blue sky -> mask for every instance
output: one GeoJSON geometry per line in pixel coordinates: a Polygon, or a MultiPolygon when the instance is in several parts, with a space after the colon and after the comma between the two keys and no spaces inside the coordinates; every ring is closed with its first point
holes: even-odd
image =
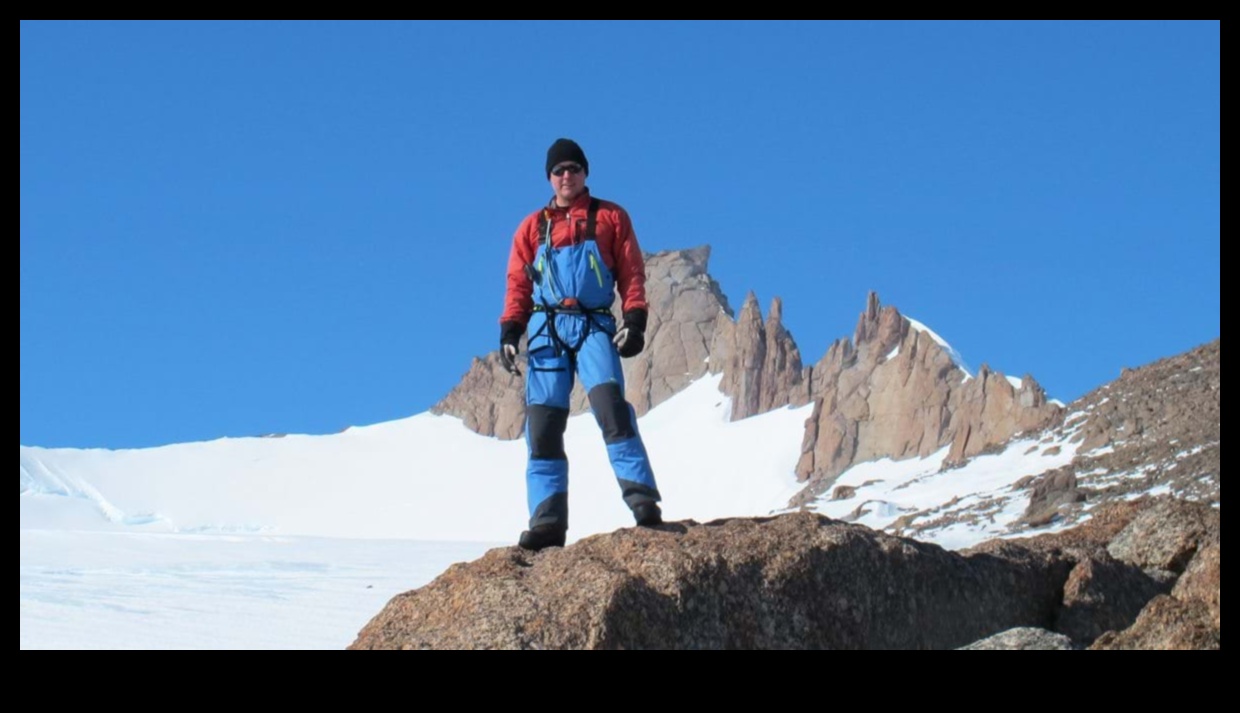
{"type": "Polygon", "coordinates": [[[126,448],[270,433],[328,433],[425,412],[460,379],[473,357],[495,349],[509,243],[518,221],[551,195],[542,170],[546,147],[560,135],[578,139],[590,159],[592,192],[625,205],[647,252],[711,244],[711,271],[736,308],[751,289],[765,308],[776,295],[807,364],[852,330],[869,290],[947,339],[970,364],[1033,377],[1065,403],[1139,365],[1220,337],[1220,24],[1216,22],[663,22],[536,22],[21,22],[20,271],[21,445],[126,448]]]}

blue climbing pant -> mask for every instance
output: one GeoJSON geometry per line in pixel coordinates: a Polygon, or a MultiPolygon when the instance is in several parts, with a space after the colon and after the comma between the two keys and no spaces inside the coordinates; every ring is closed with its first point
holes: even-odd
{"type": "Polygon", "coordinates": [[[643,503],[660,500],[653,471],[637,426],[636,413],[624,397],[624,382],[620,358],[611,342],[616,320],[608,313],[557,312],[553,315],[536,311],[530,323],[529,357],[526,384],[526,437],[529,454],[526,476],[530,526],[545,525],[568,526],[568,460],[563,446],[573,380],[579,376],[602,434],[623,501],[631,508],[643,503]]]}

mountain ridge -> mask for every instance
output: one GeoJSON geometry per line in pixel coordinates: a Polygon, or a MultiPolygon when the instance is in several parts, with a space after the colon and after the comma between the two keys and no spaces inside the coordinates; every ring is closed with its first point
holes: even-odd
{"type": "MultiPolygon", "coordinates": [[[[1048,401],[1030,374],[1016,380],[982,366],[975,375],[966,371],[941,337],[869,295],[852,337],[834,341],[817,364],[801,365],[798,348],[783,323],[779,298],[764,319],[751,292],[737,314],[706,271],[709,247],[652,257],[652,349],[625,363],[647,403],[675,407],[649,410],[640,419],[659,472],[666,472],[669,516],[765,515],[804,509],[885,531],[961,547],[985,538],[1064,528],[1087,518],[1098,503],[1157,491],[1212,504],[1220,503],[1221,340],[1132,370],[1069,405],[1048,401]]],[[[49,509],[74,526],[177,531],[262,532],[354,536],[506,540],[521,528],[520,484],[525,443],[478,434],[478,421],[459,414],[424,414],[329,435],[229,439],[123,451],[19,448],[22,526],[49,509]],[[249,505],[242,514],[222,523],[210,504],[227,511],[230,491],[249,492],[287,491],[279,501],[249,505]],[[443,501],[483,502],[500,516],[461,514],[446,524],[435,519],[443,501]],[[156,498],[170,475],[191,484],[192,498],[156,498]],[[335,505],[372,512],[364,521],[335,522],[335,505]],[[330,487],[334,500],[324,504],[300,487],[307,480],[330,487]]],[[[627,513],[611,508],[609,466],[597,451],[597,427],[588,416],[570,418],[566,444],[573,460],[575,533],[599,531],[624,524],[627,513]]],[[[521,406],[520,383],[502,371],[492,354],[477,360],[470,372],[485,389],[464,378],[456,391],[477,396],[482,420],[503,413],[503,397],[521,406]]],[[[519,409],[506,416],[519,434],[519,409]]]]}
{"type": "MultiPolygon", "coordinates": [[[[895,307],[882,305],[876,292],[870,291],[852,336],[834,340],[817,363],[803,366],[800,348],[782,322],[783,301],[775,296],[765,318],[751,290],[734,318],[727,298],[708,270],[710,246],[646,254],[646,282],[650,311],[646,351],[624,362],[626,395],[639,417],[705,374],[722,374],[720,391],[731,399],[730,419],[739,420],[787,406],[815,405],[808,421],[795,474],[806,486],[792,506],[822,495],[851,466],[884,458],[925,457],[950,444],[949,463],[960,463],[1010,440],[1015,434],[1046,427],[1063,415],[1063,406],[1051,401],[1033,377],[1026,374],[1015,387],[1011,379],[983,364],[976,377],[963,370],[953,349],[926,327],[903,316],[895,307]]],[[[524,436],[524,382],[504,369],[496,351],[475,359],[458,384],[430,412],[458,417],[474,432],[507,440],[524,436]]],[[[588,411],[588,403],[578,383],[569,404],[571,414],[588,411]]]]}

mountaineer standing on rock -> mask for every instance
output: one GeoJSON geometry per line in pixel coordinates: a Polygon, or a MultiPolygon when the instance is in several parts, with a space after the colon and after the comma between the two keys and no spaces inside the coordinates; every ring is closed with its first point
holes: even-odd
{"type": "Polygon", "coordinates": [[[661,525],[660,495],[645,447],[638,431],[635,412],[626,399],[620,358],[636,356],[644,348],[647,317],[644,262],[628,213],[618,204],[592,197],[586,184],[590,166],[580,145],[561,137],[547,151],[545,170],[554,195],[548,204],[525,217],[514,234],[507,269],[507,287],[501,323],[500,356],[506,370],[519,375],[517,360],[521,335],[528,330],[528,374],[526,380],[527,493],[530,528],[520,534],[519,546],[532,550],[564,545],[568,523],[568,465],[563,438],[569,414],[569,399],[575,376],[579,376],[600,429],[622,496],[639,526],[661,525]],[[610,310],[618,289],[624,320],[618,325],[610,310]]]}

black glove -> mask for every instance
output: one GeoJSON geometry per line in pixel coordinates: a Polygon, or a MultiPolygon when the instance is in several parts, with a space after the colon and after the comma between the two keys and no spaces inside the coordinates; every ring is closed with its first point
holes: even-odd
{"type": "Polygon", "coordinates": [[[501,323],[500,352],[501,363],[509,373],[520,376],[520,372],[516,363],[520,338],[525,329],[524,325],[517,322],[506,321],[501,323]]]}
{"type": "Polygon", "coordinates": [[[647,311],[643,309],[635,309],[624,312],[622,325],[613,338],[613,342],[620,356],[626,358],[635,356],[641,352],[645,343],[644,337],[647,321],[647,311]]]}

